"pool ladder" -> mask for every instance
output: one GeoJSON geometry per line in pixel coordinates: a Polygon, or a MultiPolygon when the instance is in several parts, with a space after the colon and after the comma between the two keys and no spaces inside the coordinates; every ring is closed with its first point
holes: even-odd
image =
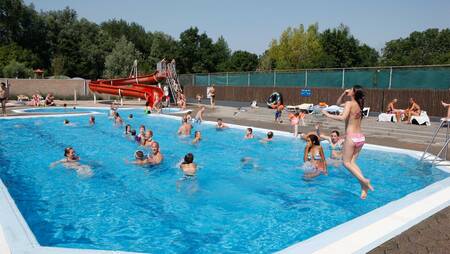
{"type": "Polygon", "coordinates": [[[450,127],[450,118],[442,118],[439,126],[434,133],[431,141],[423,153],[421,157],[421,161],[431,161],[432,166],[433,165],[443,165],[450,166],[450,162],[449,162],[447,157],[448,155],[448,148],[450,141],[449,131],[450,127]],[[441,129],[445,129],[446,130],[445,141],[444,145],[442,147],[436,155],[431,154],[429,151],[441,129]]]}

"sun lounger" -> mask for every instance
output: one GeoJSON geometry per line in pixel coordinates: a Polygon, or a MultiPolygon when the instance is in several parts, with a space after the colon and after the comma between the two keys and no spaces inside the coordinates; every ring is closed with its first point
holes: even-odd
{"type": "Polygon", "coordinates": [[[382,113],[378,115],[378,121],[381,122],[397,122],[397,119],[395,114],[382,113]]]}
{"type": "Polygon", "coordinates": [[[430,126],[431,124],[431,123],[426,111],[422,111],[420,115],[421,116],[412,116],[410,120],[410,123],[415,124],[421,125],[425,125],[430,126]]]}
{"type": "Polygon", "coordinates": [[[336,105],[331,105],[333,106],[329,106],[325,108],[324,109],[324,110],[332,114],[341,114],[343,112],[344,108],[336,105]]]}
{"type": "Polygon", "coordinates": [[[298,105],[290,105],[286,106],[286,110],[292,112],[303,110],[310,112],[312,107],[313,107],[313,104],[305,103],[298,105]]]}

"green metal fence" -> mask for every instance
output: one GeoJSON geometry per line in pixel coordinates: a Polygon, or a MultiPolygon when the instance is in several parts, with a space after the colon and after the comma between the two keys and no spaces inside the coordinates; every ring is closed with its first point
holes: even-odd
{"type": "Polygon", "coordinates": [[[180,82],[184,85],[207,86],[214,84],[218,86],[240,86],[263,87],[307,87],[340,88],[352,87],[354,85],[361,85],[366,88],[377,88],[398,89],[407,88],[450,89],[450,65],[442,65],[440,66],[386,67],[357,68],[339,69],[316,69],[289,71],[251,72],[229,73],[186,74],[180,76],[180,82]]]}

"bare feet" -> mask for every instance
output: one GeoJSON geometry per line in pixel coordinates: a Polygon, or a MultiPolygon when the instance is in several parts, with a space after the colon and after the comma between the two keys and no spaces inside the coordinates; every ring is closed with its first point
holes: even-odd
{"type": "Polygon", "coordinates": [[[371,184],[369,178],[368,180],[367,178],[365,183],[361,183],[361,189],[362,187],[361,194],[360,198],[364,200],[366,199],[368,194],[368,190],[374,191],[374,189],[372,185],[371,184]]]}

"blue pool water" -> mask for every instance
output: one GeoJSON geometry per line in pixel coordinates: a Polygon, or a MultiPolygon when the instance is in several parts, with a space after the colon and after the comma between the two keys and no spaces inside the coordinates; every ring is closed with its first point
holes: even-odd
{"type": "MultiPolygon", "coordinates": [[[[145,167],[128,164],[138,146],[123,135],[123,128],[115,128],[105,114],[96,115],[97,125],[88,126],[88,116],[0,120],[0,176],[40,244],[46,246],[70,247],[160,253],[268,253],[279,250],[331,228],[447,177],[444,172],[404,155],[366,149],[362,151],[359,162],[364,172],[376,188],[364,202],[359,199],[359,185],[343,167],[329,167],[329,176],[322,176],[310,181],[303,181],[301,169],[304,142],[276,135],[272,144],[262,144],[257,140],[243,140],[244,130],[232,129],[217,132],[211,124],[193,125],[203,133],[203,140],[197,145],[190,144],[191,138],[180,138],[175,134],[181,121],[144,115],[142,110],[123,110],[123,116],[133,113],[135,117],[127,122],[137,129],[141,123],[152,129],[165,157],[161,166],[145,167]],[[60,166],[50,170],[49,165],[63,157],[63,149],[68,146],[74,147],[83,163],[91,166],[94,173],[90,178],[60,166]],[[196,180],[182,181],[177,188],[177,181],[183,176],[176,165],[187,152],[193,152],[200,169],[196,180]],[[68,118],[76,126],[63,126],[63,118],[68,118]],[[253,158],[245,163],[241,162],[244,157],[253,158]]],[[[264,133],[255,133],[260,139],[264,133]]]]}

